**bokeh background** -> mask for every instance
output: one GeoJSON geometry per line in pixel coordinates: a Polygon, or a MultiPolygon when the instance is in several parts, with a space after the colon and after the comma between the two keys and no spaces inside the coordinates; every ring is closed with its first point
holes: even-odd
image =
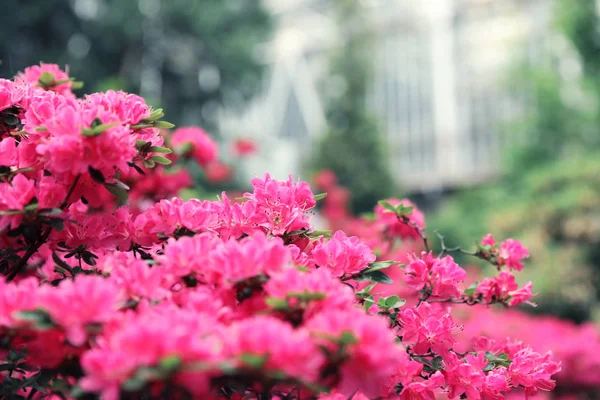
{"type": "Polygon", "coordinates": [[[227,172],[207,180],[206,171],[195,171],[196,187],[181,195],[211,197],[223,188],[243,190],[251,178],[268,172],[281,180],[292,174],[308,181],[325,169],[335,172],[343,206],[356,215],[370,212],[379,198],[408,197],[428,213],[427,227],[442,231],[452,245],[468,246],[488,232],[524,241],[532,256],[520,280],[533,280],[539,306],[526,311],[553,315],[578,323],[600,323],[600,8],[597,0],[56,0],[2,0],[0,18],[0,76],[8,77],[39,61],[68,66],[70,74],[87,84],[81,93],[117,88],[141,94],[150,103],[165,109],[168,120],[179,126],[200,125],[220,143],[227,172]],[[230,148],[246,144],[243,158],[230,148]]]}

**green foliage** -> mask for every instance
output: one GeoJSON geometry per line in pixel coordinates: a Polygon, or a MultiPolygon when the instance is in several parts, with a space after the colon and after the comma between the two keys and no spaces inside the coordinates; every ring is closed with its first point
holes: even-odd
{"type": "MultiPolygon", "coordinates": [[[[161,99],[146,99],[164,105],[166,113],[179,124],[199,124],[209,128],[215,128],[209,113],[202,112],[204,106],[218,104],[225,96],[242,99],[250,98],[259,89],[262,64],[256,57],[256,45],[267,39],[271,27],[269,15],[262,7],[259,0],[240,1],[236,0],[159,0],[160,8],[156,17],[146,10],[146,15],[160,19],[160,23],[151,21],[139,10],[154,2],[134,0],[72,1],[58,0],[3,0],[2,5],[5,12],[0,13],[0,76],[6,77],[40,61],[69,66],[70,74],[85,82],[87,92],[110,89],[121,89],[139,94],[144,54],[164,59],[160,72],[163,90],[161,99]],[[219,87],[202,89],[199,84],[199,71],[202,66],[217,67],[220,77],[219,87]],[[144,39],[144,29],[159,29],[161,24],[162,32],[144,39]]],[[[45,80],[49,83],[53,77],[45,76],[45,80]]]]}
{"type": "Polygon", "coordinates": [[[319,144],[314,161],[311,166],[316,169],[331,169],[336,173],[339,183],[352,192],[351,207],[355,214],[372,210],[377,201],[392,194],[393,183],[380,137],[379,128],[375,120],[366,110],[365,100],[369,74],[368,62],[369,58],[366,50],[369,40],[363,33],[356,33],[356,27],[360,26],[357,14],[356,3],[338,0],[341,25],[347,28],[347,42],[332,61],[330,75],[343,81],[346,87],[344,94],[330,100],[327,106],[328,130],[319,144]]]}
{"type": "Polygon", "coordinates": [[[458,242],[449,244],[468,246],[467,238],[481,237],[488,232],[494,231],[497,238],[515,237],[523,240],[530,249],[532,256],[522,276],[523,281],[536,280],[534,291],[541,293],[535,300],[540,305],[536,312],[548,312],[579,321],[593,317],[592,313],[600,297],[600,221],[597,216],[600,205],[600,80],[600,42],[598,36],[600,21],[597,17],[595,0],[556,0],[556,28],[566,37],[575,55],[574,62],[581,62],[582,75],[565,80],[553,66],[521,68],[512,78],[519,86],[530,88],[531,103],[526,118],[509,128],[514,132],[515,144],[506,150],[505,174],[501,179],[486,186],[461,191],[443,205],[430,224],[458,242]],[[575,101],[565,94],[574,92],[579,94],[575,101]]]}

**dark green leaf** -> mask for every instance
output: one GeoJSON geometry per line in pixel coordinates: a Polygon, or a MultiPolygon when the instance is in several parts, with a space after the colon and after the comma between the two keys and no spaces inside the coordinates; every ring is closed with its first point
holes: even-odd
{"type": "Polygon", "coordinates": [[[266,303],[273,308],[279,310],[284,310],[288,308],[288,304],[286,300],[283,299],[270,297],[265,300],[266,303]]]}
{"type": "Polygon", "coordinates": [[[44,87],[52,87],[55,81],[55,76],[51,73],[46,71],[41,74],[39,78],[39,83],[44,87]]]}
{"type": "Polygon", "coordinates": [[[175,127],[175,125],[169,122],[165,121],[157,121],[156,120],[155,125],[157,128],[168,129],[175,127]]]}
{"type": "Polygon", "coordinates": [[[52,254],[52,258],[56,265],[67,271],[72,275],[73,275],[73,270],[71,266],[61,259],[60,258],[57,254],[53,252],[52,254]]]}
{"type": "Polygon", "coordinates": [[[362,274],[363,276],[372,281],[385,284],[389,284],[393,283],[393,280],[389,278],[386,274],[378,270],[371,272],[362,274]]]}
{"type": "Polygon", "coordinates": [[[290,298],[297,298],[300,300],[308,301],[315,300],[320,300],[326,298],[326,294],[325,293],[315,292],[291,292],[286,295],[290,298]]]}
{"type": "Polygon", "coordinates": [[[391,212],[396,213],[396,207],[384,200],[381,200],[377,203],[385,209],[391,212]]]}
{"type": "Polygon", "coordinates": [[[88,171],[93,180],[98,183],[103,184],[105,181],[105,179],[102,173],[98,170],[90,166],[88,166],[88,171]]]}
{"type": "Polygon", "coordinates": [[[105,183],[104,186],[107,190],[121,201],[123,202],[127,200],[128,198],[128,193],[122,188],[114,184],[105,183]]]}
{"type": "Polygon", "coordinates": [[[363,271],[363,273],[369,273],[383,269],[387,268],[394,264],[396,262],[394,261],[378,261],[380,262],[376,262],[369,264],[369,268],[363,271]]]}
{"type": "Polygon", "coordinates": [[[327,195],[327,193],[322,193],[320,194],[314,195],[314,199],[317,201],[324,199],[327,195]]]}
{"type": "Polygon", "coordinates": [[[475,282],[466,289],[464,290],[464,294],[467,296],[471,296],[475,293],[478,286],[478,282],[475,282]]]}
{"type": "Polygon", "coordinates": [[[176,355],[172,355],[172,356],[165,357],[160,360],[158,364],[161,371],[167,373],[171,373],[176,370],[180,367],[182,363],[181,359],[177,356],[176,355]]]}
{"type": "Polygon", "coordinates": [[[168,154],[172,153],[172,150],[168,148],[157,146],[151,146],[148,150],[148,152],[153,152],[157,153],[168,154]]]}
{"type": "Polygon", "coordinates": [[[243,353],[241,356],[241,360],[248,366],[252,368],[259,368],[263,366],[267,359],[267,355],[255,355],[247,353],[243,353]]]}
{"type": "Polygon", "coordinates": [[[157,155],[155,155],[150,158],[150,160],[151,160],[158,164],[167,165],[171,164],[171,160],[165,157],[157,155]]]}

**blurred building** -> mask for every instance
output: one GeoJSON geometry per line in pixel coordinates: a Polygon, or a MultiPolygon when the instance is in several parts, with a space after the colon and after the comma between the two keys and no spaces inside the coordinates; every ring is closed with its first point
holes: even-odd
{"type": "MultiPolygon", "coordinates": [[[[412,192],[428,192],[476,183],[494,176],[499,171],[499,147],[506,141],[519,139],[506,134],[506,123],[522,115],[527,103],[526,88],[510,88],[506,81],[509,69],[525,56],[534,62],[540,62],[550,36],[551,4],[549,0],[358,0],[373,41],[371,60],[373,74],[368,105],[383,127],[390,166],[403,188],[412,192]]],[[[261,55],[270,68],[262,94],[241,115],[224,112],[221,116],[221,131],[225,137],[250,136],[259,142],[261,154],[244,167],[248,176],[261,175],[268,170],[281,179],[291,173],[302,175],[303,161],[326,129],[323,100],[328,96],[344,96],[344,81],[327,75],[331,51],[344,44],[332,12],[331,0],[265,0],[278,23],[273,41],[264,45],[261,55]]]]}

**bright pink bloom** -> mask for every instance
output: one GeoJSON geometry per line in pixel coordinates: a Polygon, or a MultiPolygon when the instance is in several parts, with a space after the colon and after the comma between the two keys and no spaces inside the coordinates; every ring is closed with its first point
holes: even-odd
{"type": "Polygon", "coordinates": [[[209,271],[207,267],[210,261],[212,253],[217,246],[217,242],[212,234],[201,234],[190,237],[181,237],[178,241],[173,238],[169,239],[162,255],[158,255],[156,259],[160,265],[158,267],[165,276],[182,277],[192,274],[202,279],[205,273],[209,271]]]}
{"type": "Polygon", "coordinates": [[[432,297],[441,298],[453,298],[461,296],[458,285],[464,281],[466,277],[466,271],[456,264],[451,256],[446,256],[442,258],[436,258],[431,253],[422,252],[420,259],[413,255],[410,262],[405,268],[405,274],[404,279],[407,285],[419,291],[426,287],[432,297]]]}
{"type": "Polygon", "coordinates": [[[52,320],[64,330],[70,343],[76,346],[82,346],[87,338],[86,325],[92,323],[102,323],[107,322],[116,317],[116,312],[120,306],[123,298],[121,289],[114,283],[100,277],[83,275],[77,277],[74,281],[69,279],[63,280],[57,288],[49,285],[43,286],[39,293],[39,306],[48,312],[52,320]]]}
{"type": "Polygon", "coordinates": [[[312,251],[311,254],[316,264],[320,267],[329,269],[333,275],[338,276],[355,274],[368,267],[368,265],[376,260],[376,256],[371,249],[356,237],[347,237],[345,233],[341,231],[337,231],[330,240],[318,243],[312,251]]]}
{"type": "Polygon", "coordinates": [[[289,264],[291,257],[289,250],[285,247],[282,240],[278,238],[269,239],[263,234],[258,233],[239,241],[231,240],[215,248],[211,254],[211,261],[206,267],[206,278],[208,282],[232,285],[240,281],[262,275],[268,275],[280,271],[289,264]]]}
{"type": "Polygon", "coordinates": [[[180,127],[174,131],[171,137],[171,145],[176,146],[192,145],[191,153],[192,157],[201,165],[204,166],[215,160],[216,160],[218,152],[217,145],[209,136],[205,131],[197,127],[180,127]]]}
{"type": "Polygon", "coordinates": [[[504,265],[509,269],[513,269],[519,271],[523,269],[522,261],[530,256],[527,248],[523,246],[521,242],[517,240],[512,239],[508,239],[503,242],[500,245],[498,260],[501,266],[504,265]]]}
{"type": "Polygon", "coordinates": [[[270,280],[264,287],[265,292],[269,297],[287,300],[289,305],[293,307],[300,305],[302,297],[302,295],[322,296],[309,301],[306,317],[310,317],[316,313],[325,309],[331,310],[332,309],[345,310],[352,306],[354,299],[354,294],[351,288],[343,284],[339,279],[335,278],[324,268],[308,272],[303,272],[293,267],[285,269],[279,273],[273,274],[270,280]]]}
{"type": "Polygon", "coordinates": [[[526,388],[525,393],[527,398],[537,393],[539,389],[547,391],[554,389],[555,385],[555,381],[551,379],[552,375],[558,373],[561,369],[561,365],[551,359],[552,354],[548,353],[543,356],[529,349],[523,349],[516,354],[508,369],[508,375],[512,386],[517,387],[520,385],[526,388]]]}
{"type": "Polygon", "coordinates": [[[394,371],[396,361],[404,352],[403,347],[395,342],[395,334],[388,328],[386,319],[378,316],[369,316],[358,309],[351,309],[346,312],[340,312],[336,310],[329,310],[317,315],[306,323],[306,327],[318,338],[324,337],[321,342],[333,351],[338,345],[325,338],[340,338],[344,333],[352,335],[356,342],[347,345],[346,350],[348,358],[341,367],[341,381],[338,386],[338,391],[350,395],[358,389],[371,398],[378,396],[381,390],[379,381],[389,377],[394,371]]]}
{"type": "Polygon", "coordinates": [[[488,246],[491,247],[495,246],[496,242],[492,234],[488,234],[481,240],[481,244],[484,246],[488,246]]]}
{"type": "Polygon", "coordinates": [[[433,304],[425,302],[416,307],[401,310],[398,317],[400,324],[399,336],[402,336],[403,344],[412,345],[413,352],[417,354],[426,354],[430,349],[439,354],[444,355],[455,341],[453,334],[461,329],[454,322],[449,313],[449,309],[446,310],[433,304]]]}
{"type": "Polygon", "coordinates": [[[267,316],[256,316],[234,323],[229,330],[227,335],[231,338],[229,342],[229,350],[237,365],[244,369],[257,369],[272,372],[282,372],[287,376],[305,381],[312,382],[317,380],[324,361],[322,354],[311,338],[308,331],[302,328],[294,329],[291,325],[276,318],[267,316]],[[253,359],[264,357],[264,363],[250,363],[245,360],[248,355],[253,359]]]}
{"type": "Polygon", "coordinates": [[[17,76],[17,78],[22,80],[29,84],[40,86],[40,76],[44,73],[50,73],[56,83],[60,82],[62,83],[53,85],[47,90],[50,90],[65,96],[73,96],[71,91],[72,83],[68,74],[68,72],[63,71],[57,64],[50,64],[40,63],[40,65],[31,66],[25,69],[22,73],[17,76]]]}
{"type": "Polygon", "coordinates": [[[413,207],[412,211],[405,217],[409,220],[405,221],[399,220],[395,213],[390,212],[380,205],[375,206],[375,210],[378,225],[382,227],[389,236],[396,237],[403,239],[420,239],[420,235],[417,228],[421,229],[425,228],[425,221],[424,214],[418,209],[414,203],[406,199],[386,199],[385,201],[396,207],[401,204],[406,207],[413,207]]]}
{"type": "Polygon", "coordinates": [[[501,271],[498,276],[491,278],[485,278],[477,287],[476,293],[482,296],[488,302],[496,301],[505,303],[511,306],[515,306],[526,302],[532,298],[532,285],[529,281],[523,288],[519,289],[514,276],[512,273],[505,271],[501,271]]]}

